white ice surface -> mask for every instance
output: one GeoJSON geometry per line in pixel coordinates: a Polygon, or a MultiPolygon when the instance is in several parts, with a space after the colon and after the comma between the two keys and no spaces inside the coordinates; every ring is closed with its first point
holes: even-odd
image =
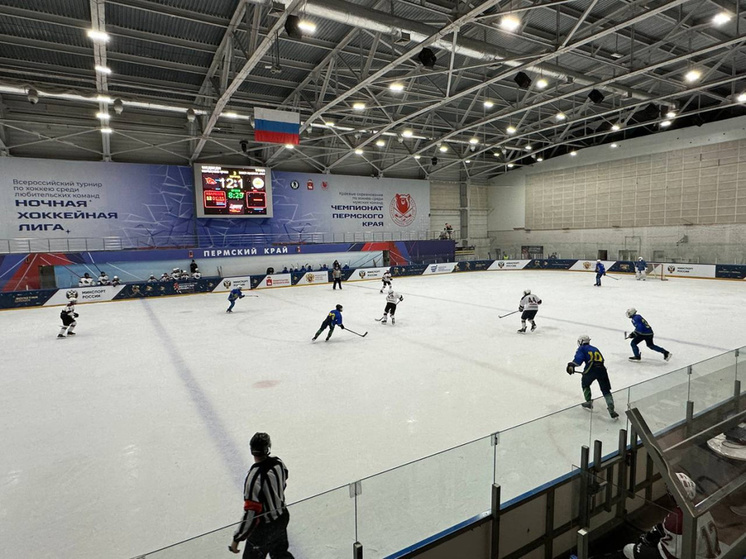
{"type": "MultiPolygon", "coordinates": [[[[603,288],[593,288],[593,274],[540,271],[470,273],[394,279],[394,287],[405,295],[394,326],[377,323],[385,303],[377,282],[345,283],[342,293],[326,285],[260,291],[238,302],[231,316],[224,293],[81,305],[76,338],[57,340],[59,307],[0,312],[4,364],[0,379],[0,421],[3,425],[0,458],[0,539],[5,557],[130,557],[239,520],[242,509],[241,485],[251,459],[246,442],[255,431],[268,431],[273,438],[273,450],[291,469],[287,494],[290,502],[581,402],[580,376],[569,377],[563,370],[575,353],[577,336],[586,332],[605,355],[614,391],[746,344],[742,283],[673,279],[667,282],[605,279],[603,288]],[[628,363],[630,349],[621,332],[632,329],[624,311],[634,305],[656,330],[656,342],[674,353],[671,363],[642,346],[643,363],[628,363]],[[530,288],[543,299],[536,332],[518,335],[519,314],[498,320],[498,315],[515,310],[524,288],[530,288]],[[309,340],[334,304],[344,304],[344,325],[367,335],[364,339],[337,329],[329,343],[309,340]]],[[[578,425],[587,431],[588,415],[578,414],[578,425]]],[[[573,444],[566,452],[575,456],[579,449],[573,444]]]]}

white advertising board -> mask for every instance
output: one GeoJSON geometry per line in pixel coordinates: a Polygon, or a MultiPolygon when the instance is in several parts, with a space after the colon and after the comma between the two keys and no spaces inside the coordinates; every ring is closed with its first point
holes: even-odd
{"type": "Polygon", "coordinates": [[[247,291],[251,289],[250,276],[240,276],[238,277],[232,277],[224,278],[222,281],[218,282],[212,292],[227,292],[235,288],[239,287],[247,291]]]}
{"type": "MultiPolygon", "coordinates": [[[[595,272],[596,260],[578,260],[568,269],[571,271],[582,271],[595,272]]],[[[616,263],[616,261],[602,261],[602,263],[608,272],[612,265],[616,263]]]]}
{"type": "Polygon", "coordinates": [[[489,270],[493,271],[516,270],[520,270],[526,267],[531,260],[499,260],[492,263],[488,269],[489,270]]]}
{"type": "Polygon", "coordinates": [[[67,289],[59,289],[45,304],[45,306],[64,305],[68,302],[67,292],[75,292],[78,304],[82,303],[106,301],[110,301],[123,289],[122,285],[114,287],[112,286],[94,286],[82,288],[82,287],[67,289]]]}
{"type": "Polygon", "coordinates": [[[451,263],[433,264],[430,265],[424,270],[422,275],[431,275],[440,274],[451,273],[458,270],[458,265],[454,262],[449,262],[451,263]]]}
{"type": "Polygon", "coordinates": [[[716,278],[716,265],[696,264],[684,264],[664,263],[655,266],[654,273],[660,273],[660,266],[663,266],[663,276],[682,277],[707,278],[716,278]]]}
{"type": "Polygon", "coordinates": [[[317,271],[313,272],[307,272],[299,281],[296,285],[316,284],[329,282],[329,273],[326,271],[317,271]]]}
{"type": "Polygon", "coordinates": [[[390,271],[390,267],[385,267],[383,268],[363,268],[355,269],[350,277],[347,281],[357,281],[375,279],[380,279],[386,271],[390,271]]]}
{"type": "Polygon", "coordinates": [[[291,274],[287,273],[288,274],[279,274],[267,275],[260,283],[256,288],[259,289],[265,288],[282,287],[292,286],[291,274]]]}

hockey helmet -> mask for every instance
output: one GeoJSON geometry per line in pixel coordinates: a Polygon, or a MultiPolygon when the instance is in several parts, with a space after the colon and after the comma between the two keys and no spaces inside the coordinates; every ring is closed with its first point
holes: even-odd
{"type": "Polygon", "coordinates": [[[578,346],[580,346],[585,345],[590,343],[590,337],[587,335],[581,335],[577,340],[578,346]]]}
{"type": "Polygon", "coordinates": [[[266,433],[258,432],[254,434],[249,443],[250,449],[252,455],[261,457],[270,455],[271,441],[270,436],[266,433]]]}
{"type": "Polygon", "coordinates": [[[242,286],[238,286],[236,289],[240,291],[242,291],[242,286]]]}
{"type": "Polygon", "coordinates": [[[113,275],[113,279],[115,280],[119,280],[119,277],[115,275],[114,277],[113,275]]]}
{"type": "Polygon", "coordinates": [[[639,261],[643,261],[643,257],[639,257],[638,260],[639,261]]]}
{"type": "Polygon", "coordinates": [[[335,308],[337,309],[335,310],[342,312],[343,310],[343,306],[341,304],[337,304],[335,308]]]}
{"type": "Polygon", "coordinates": [[[529,295],[531,294],[531,290],[530,289],[526,289],[526,291],[525,289],[523,293],[524,295],[525,296],[529,295]]]}
{"type": "Polygon", "coordinates": [[[632,307],[632,308],[627,309],[626,314],[626,315],[628,318],[632,318],[637,312],[635,308],[632,307]]]}
{"type": "Polygon", "coordinates": [[[596,260],[597,263],[601,263],[601,260],[599,259],[596,260]]]}
{"type": "Polygon", "coordinates": [[[693,500],[696,495],[696,485],[694,481],[688,476],[683,473],[679,472],[676,473],[676,477],[683,487],[684,493],[689,500],[693,500]]]}
{"type": "Polygon", "coordinates": [[[153,278],[154,280],[155,277],[152,273],[149,277],[149,278],[153,278]]]}

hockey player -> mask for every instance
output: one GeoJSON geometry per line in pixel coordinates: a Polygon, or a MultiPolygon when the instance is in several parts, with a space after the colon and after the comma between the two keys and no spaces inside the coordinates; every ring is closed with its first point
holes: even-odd
{"type": "Polygon", "coordinates": [[[152,273],[147,280],[147,283],[151,284],[153,283],[157,283],[158,281],[154,275],[152,273]]]}
{"type": "Polygon", "coordinates": [[[170,275],[166,272],[162,274],[159,281],[163,283],[172,281],[172,279],[170,275]]]}
{"type": "Polygon", "coordinates": [[[90,277],[89,273],[86,272],[79,280],[78,286],[81,287],[85,287],[94,285],[94,280],[90,277]]]}
{"type": "Polygon", "coordinates": [[[75,335],[74,329],[77,324],[75,319],[79,316],[77,312],[75,312],[75,305],[77,301],[75,298],[71,298],[65,307],[60,311],[60,317],[62,321],[62,326],[57,338],[65,338],[65,333],[66,331],[68,336],[75,335]]]}
{"type": "Polygon", "coordinates": [[[595,286],[601,286],[601,277],[606,274],[606,270],[603,264],[600,259],[596,261],[595,271],[596,273],[596,281],[595,286]]]}
{"type": "Polygon", "coordinates": [[[644,281],[646,280],[646,274],[647,264],[645,260],[640,256],[635,264],[636,275],[636,279],[644,281]]]}
{"type": "Polygon", "coordinates": [[[328,327],[329,331],[325,341],[329,340],[333,332],[335,325],[338,325],[343,331],[345,328],[342,322],[342,314],[343,308],[341,304],[337,304],[335,308],[329,312],[322,324],[312,339],[312,341],[316,340],[321,333],[328,327]]]}
{"type": "Polygon", "coordinates": [[[387,270],[383,275],[382,278],[382,287],[379,293],[383,293],[385,288],[391,288],[392,286],[392,277],[390,271],[387,270]]]}
{"type": "Polygon", "coordinates": [[[193,280],[197,280],[201,279],[201,273],[198,271],[197,271],[192,274],[192,278],[193,280]]]}
{"type": "Polygon", "coordinates": [[[110,285],[110,281],[107,274],[103,271],[101,271],[97,281],[99,285],[105,286],[110,285]]]}
{"type": "Polygon", "coordinates": [[[519,309],[522,313],[521,318],[521,323],[522,327],[517,331],[520,333],[526,333],[526,320],[531,321],[531,331],[533,332],[537,328],[534,319],[538,311],[538,307],[542,302],[540,298],[536,295],[531,293],[531,289],[526,289],[523,293],[523,297],[519,304],[519,309]]]}
{"type": "Polygon", "coordinates": [[[115,275],[112,280],[111,286],[116,287],[120,285],[121,283],[121,282],[118,276],[115,275]]]}
{"type": "Polygon", "coordinates": [[[391,320],[393,326],[395,323],[395,314],[397,306],[399,302],[403,301],[403,296],[395,292],[390,286],[386,298],[386,304],[383,316],[380,320],[382,324],[386,324],[389,312],[391,315],[391,320]]]}
{"type": "Polygon", "coordinates": [[[590,411],[593,407],[590,385],[593,381],[597,381],[606,402],[610,418],[615,419],[619,417],[615,410],[614,402],[607,370],[600,350],[590,344],[590,336],[582,335],[577,340],[578,348],[573,360],[566,365],[566,372],[570,375],[576,373],[575,369],[585,362],[585,369],[581,371],[582,377],[581,384],[585,400],[582,407],[590,411]]]}
{"type": "Polygon", "coordinates": [[[229,294],[228,299],[230,301],[230,305],[226,312],[231,313],[237,299],[243,298],[246,296],[242,292],[242,287],[238,286],[232,290],[229,294]]]}
{"type": "Polygon", "coordinates": [[[642,316],[638,314],[635,308],[629,308],[626,312],[626,316],[630,318],[635,328],[626,338],[632,339],[631,345],[634,355],[628,359],[631,361],[637,362],[641,361],[641,355],[638,346],[644,340],[647,346],[652,350],[663,354],[665,361],[669,361],[672,356],[672,353],[654,344],[654,332],[646,320],[642,316]]]}

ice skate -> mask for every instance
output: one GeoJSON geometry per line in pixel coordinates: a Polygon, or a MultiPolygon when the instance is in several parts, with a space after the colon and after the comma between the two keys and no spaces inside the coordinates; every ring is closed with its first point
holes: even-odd
{"type": "Polygon", "coordinates": [[[227,312],[225,313],[232,313],[233,311],[229,309],[225,311],[227,312]]]}
{"type": "Polygon", "coordinates": [[[380,320],[381,324],[386,324],[387,322],[387,317],[385,316],[380,320]]]}
{"type": "Polygon", "coordinates": [[[583,402],[581,405],[583,408],[589,411],[591,411],[593,408],[593,402],[591,401],[586,401],[588,402],[583,402]]]}
{"type": "Polygon", "coordinates": [[[75,332],[69,331],[67,335],[70,336],[76,335],[76,333],[75,332]]]}
{"type": "Polygon", "coordinates": [[[618,419],[619,415],[618,413],[611,409],[607,410],[609,411],[610,418],[614,420],[618,419]]]}
{"type": "Polygon", "coordinates": [[[395,319],[393,316],[391,321],[392,323],[393,326],[395,323],[395,319]]]}
{"type": "Polygon", "coordinates": [[[668,352],[664,355],[664,359],[666,362],[670,361],[671,357],[672,357],[672,353],[670,352],[668,352]]]}
{"type": "Polygon", "coordinates": [[[532,332],[536,330],[537,326],[534,322],[531,327],[531,330],[532,332]]]}
{"type": "Polygon", "coordinates": [[[631,361],[635,362],[639,362],[641,361],[641,357],[639,356],[632,356],[628,358],[631,361]]]}
{"type": "Polygon", "coordinates": [[[57,338],[63,338],[67,337],[65,335],[60,333],[61,334],[58,334],[57,338]]]}
{"type": "Polygon", "coordinates": [[[523,327],[519,329],[516,331],[519,333],[525,333],[526,331],[526,327],[523,327]]]}

